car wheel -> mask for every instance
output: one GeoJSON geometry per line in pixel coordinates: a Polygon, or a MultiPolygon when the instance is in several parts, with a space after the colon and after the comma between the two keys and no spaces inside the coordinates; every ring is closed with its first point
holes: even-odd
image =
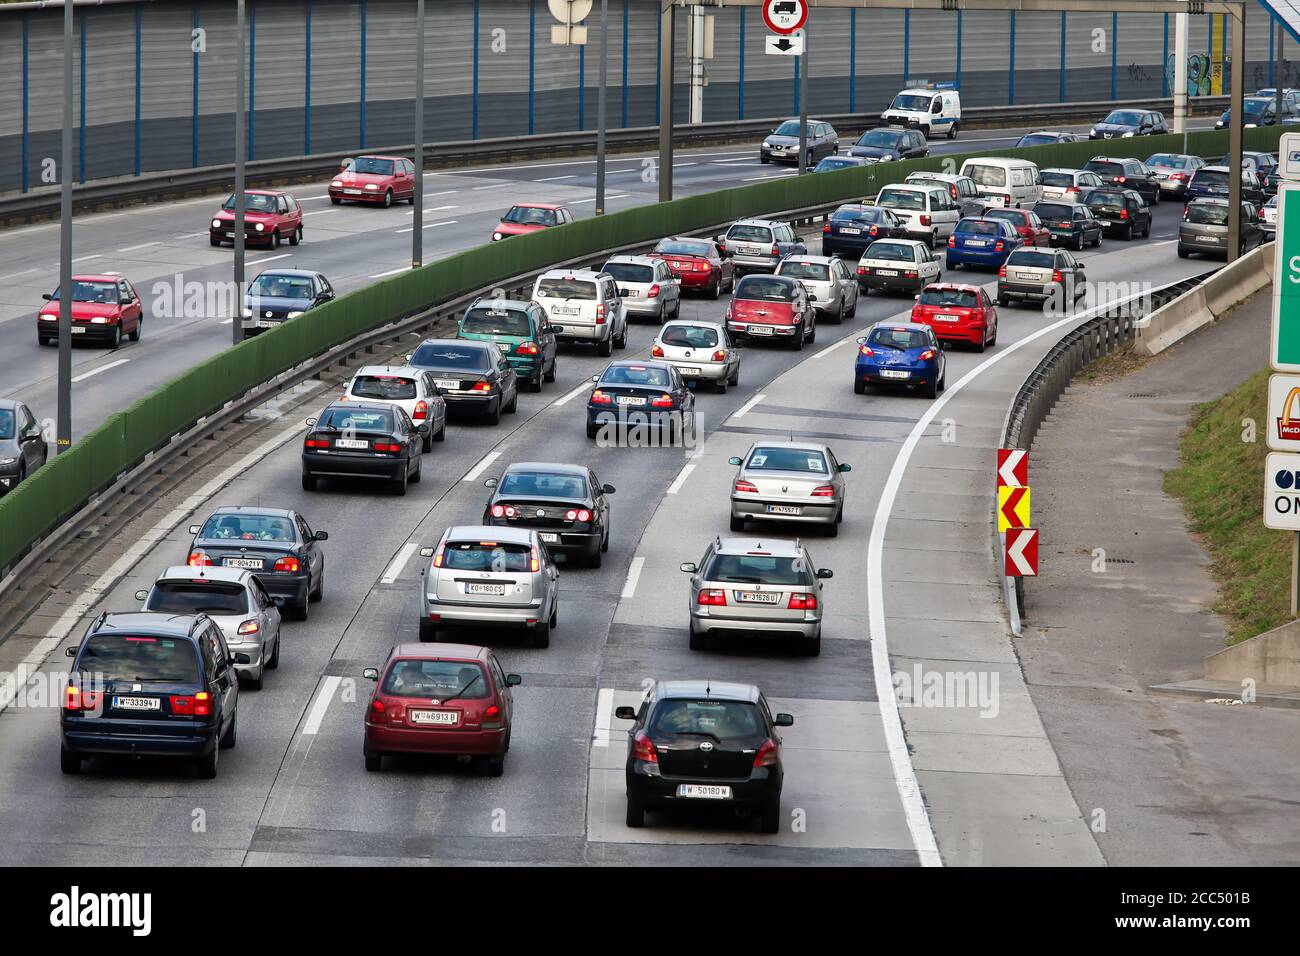
{"type": "Polygon", "coordinates": [[[709,299],[716,300],[719,298],[721,290],[721,282],[720,278],[718,280],[710,284],[706,291],[706,294],[709,299]]]}
{"type": "Polygon", "coordinates": [[[197,776],[201,779],[211,780],[217,778],[220,746],[214,746],[208,755],[197,760],[197,776]]]}
{"type": "Polygon", "coordinates": [[[607,339],[597,344],[597,354],[602,357],[609,357],[612,353],[613,348],[611,339],[607,339]]]}
{"type": "Polygon", "coordinates": [[[587,558],[587,566],[591,568],[601,568],[603,560],[602,550],[598,548],[594,553],[587,558]]]}
{"type": "MultiPolygon", "coordinates": [[[[997,340],[997,327],[995,323],[992,332],[993,332],[992,336],[988,341],[988,345],[991,346],[995,345],[997,340]]],[[[946,369],[945,367],[944,378],[946,380],[946,369]]],[[[946,386],[946,381],[945,382],[945,388],[946,386]]]]}
{"type": "MultiPolygon", "coordinates": [[[[924,393],[927,398],[934,399],[938,397],[938,384],[937,379],[925,387],[924,393]]],[[[981,338],[980,351],[983,351],[983,341],[981,338]]]]}
{"type": "Polygon", "coordinates": [[[383,204],[384,208],[390,208],[393,201],[393,194],[391,188],[385,191],[383,204]]]}
{"type": "Polygon", "coordinates": [[[1177,249],[1177,254],[1179,258],[1184,259],[1189,258],[1189,253],[1185,247],[1180,244],[1177,249]]]}
{"type": "Polygon", "coordinates": [[[802,351],[804,347],[806,336],[806,330],[802,322],[799,328],[793,338],[793,348],[797,351],[802,351]]]}
{"type": "Polygon", "coordinates": [[[937,246],[937,237],[936,233],[932,231],[928,236],[926,242],[927,245],[930,250],[934,250],[937,246]]]}
{"type": "Polygon", "coordinates": [[[586,426],[586,434],[588,439],[594,439],[597,437],[599,430],[599,426],[589,421],[586,426]]]}
{"type": "Polygon", "coordinates": [[[281,634],[277,630],[274,646],[274,650],[271,656],[266,663],[266,669],[278,669],[279,665],[280,650],[281,644],[281,634]]]}
{"type": "Polygon", "coordinates": [[[210,245],[213,247],[219,247],[222,245],[222,241],[220,238],[212,237],[210,235],[210,245]]]}
{"type": "Polygon", "coordinates": [[[270,248],[275,249],[279,247],[281,240],[280,230],[276,229],[272,231],[270,239],[270,248]]]}
{"type": "Polygon", "coordinates": [[[316,491],[318,483],[317,479],[304,473],[301,478],[301,483],[303,491],[316,491]]]}
{"type": "Polygon", "coordinates": [[[949,126],[947,134],[947,139],[954,139],[958,133],[959,123],[955,122],[949,126]]]}
{"type": "Polygon", "coordinates": [[[746,519],[742,516],[733,515],[730,516],[729,525],[731,531],[743,533],[746,527],[746,519]]]}
{"type": "Polygon", "coordinates": [[[60,750],[60,768],[62,773],[71,775],[80,774],[82,766],[82,758],[78,755],[69,751],[61,745],[60,750]]]}
{"type": "Polygon", "coordinates": [[[109,349],[116,349],[120,347],[121,341],[121,326],[119,324],[113,326],[112,334],[109,340],[109,349]]]}
{"type": "Polygon", "coordinates": [[[342,199],[339,197],[330,196],[330,200],[333,205],[339,205],[342,203],[342,199]]]}
{"type": "Polygon", "coordinates": [[[986,350],[986,344],[983,333],[980,338],[975,348],[977,352],[982,353],[986,350]]]}
{"type": "MultiPolygon", "coordinates": [[[[644,824],[645,809],[643,804],[639,801],[633,800],[629,795],[627,803],[625,820],[626,824],[629,828],[642,828],[644,824]]],[[[763,162],[767,162],[766,158],[763,162]]]]}
{"type": "Polygon", "coordinates": [[[422,478],[422,459],[416,458],[417,466],[413,475],[412,474],[409,478],[410,483],[417,484],[421,482],[422,478]]]}
{"type": "Polygon", "coordinates": [[[707,643],[707,639],[705,635],[698,632],[691,626],[689,632],[688,646],[691,651],[699,651],[706,650],[707,643]]]}
{"type": "Polygon", "coordinates": [[[437,627],[426,617],[422,617],[419,622],[419,640],[423,643],[437,642],[437,627]]]}
{"type": "Polygon", "coordinates": [[[530,381],[529,384],[530,391],[536,393],[542,391],[543,379],[543,373],[539,371],[530,381]]]}
{"type": "Polygon", "coordinates": [[[433,436],[430,434],[422,437],[421,448],[421,453],[426,454],[432,451],[433,436]]]}
{"type": "Polygon", "coordinates": [[[824,531],[825,536],[830,537],[837,537],[839,533],[839,526],[838,515],[837,520],[825,526],[824,531]]]}
{"type": "Polygon", "coordinates": [[[52,345],[54,341],[52,338],[42,336],[38,333],[37,340],[38,338],[38,346],[43,347],[48,347],[52,345]]]}
{"type": "Polygon", "coordinates": [[[1144,239],[1150,237],[1151,229],[1151,224],[1149,220],[1144,229],[1142,235],[1144,239]]]}
{"type": "Polygon", "coordinates": [[[1126,227],[1125,231],[1123,235],[1123,239],[1127,242],[1132,240],[1133,236],[1133,227],[1130,222],[1126,227]]]}
{"type": "Polygon", "coordinates": [[[862,395],[866,393],[867,388],[865,380],[855,377],[853,384],[853,389],[855,394],[862,395]]]}
{"type": "Polygon", "coordinates": [[[628,331],[627,325],[625,324],[621,333],[613,342],[614,347],[621,350],[626,348],[628,331]]]}
{"type": "Polygon", "coordinates": [[[400,476],[392,482],[392,493],[396,496],[406,496],[409,479],[404,467],[400,476]]]}
{"type": "Polygon", "coordinates": [[[815,315],[810,322],[808,329],[808,333],[806,341],[810,344],[814,343],[816,339],[816,320],[815,315]]]}
{"type": "Polygon", "coordinates": [[[555,361],[552,361],[549,371],[545,372],[543,376],[544,381],[548,383],[552,383],[556,380],[557,370],[555,361]]]}
{"type": "Polygon", "coordinates": [[[739,382],[740,372],[739,364],[737,364],[735,372],[730,377],[728,380],[728,384],[733,387],[738,386],[739,382]]]}
{"type": "Polygon", "coordinates": [[[499,777],[503,776],[505,759],[504,755],[485,758],[482,765],[482,771],[486,776],[495,777],[499,777]]]}
{"type": "Polygon", "coordinates": [[[767,834],[775,834],[780,832],[780,825],[781,821],[779,801],[774,801],[763,806],[760,816],[760,831],[767,834]]]}
{"type": "Polygon", "coordinates": [[[299,603],[285,606],[289,613],[291,619],[298,621],[306,621],[310,613],[310,593],[304,600],[299,603]]]}
{"type": "Polygon", "coordinates": [[[364,765],[366,770],[372,772],[377,772],[381,770],[382,762],[382,755],[378,754],[364,754],[364,765]]]}
{"type": "Polygon", "coordinates": [[[500,423],[502,412],[502,406],[499,398],[492,407],[492,411],[485,416],[488,424],[495,426],[500,423]]]}
{"type": "Polygon", "coordinates": [[[548,648],[550,643],[550,623],[536,625],[532,634],[532,647],[539,649],[548,648]]]}
{"type": "Polygon", "coordinates": [[[291,234],[288,240],[291,246],[297,246],[301,242],[303,234],[303,228],[300,224],[291,234]]]}
{"type": "Polygon", "coordinates": [[[504,411],[508,414],[512,414],[517,411],[518,395],[517,387],[509,404],[505,406],[504,411]]]}
{"type": "Polygon", "coordinates": [[[433,439],[436,442],[440,442],[445,441],[446,435],[446,422],[445,415],[443,421],[438,431],[434,434],[433,439]]]}
{"type": "Polygon", "coordinates": [[[242,686],[251,691],[261,691],[264,686],[264,670],[259,672],[256,677],[247,676],[243,679],[242,686]]]}
{"type": "Polygon", "coordinates": [[[719,394],[726,394],[728,383],[725,377],[715,382],[715,391],[719,394]]]}
{"type": "Polygon", "coordinates": [[[820,633],[818,636],[811,639],[804,639],[801,649],[804,655],[814,657],[820,655],[821,645],[820,633]]]}
{"type": "Polygon", "coordinates": [[[1151,204],[1153,206],[1158,206],[1161,201],[1161,197],[1160,192],[1161,191],[1157,190],[1153,197],[1151,204]]]}
{"type": "Polygon", "coordinates": [[[1084,247],[1084,237],[1081,233],[1075,240],[1074,245],[1075,251],[1082,251],[1084,247]]]}
{"type": "Polygon", "coordinates": [[[130,333],[128,337],[131,342],[139,342],[141,337],[142,331],[143,318],[141,316],[137,321],[135,328],[132,333],[130,333]]]}
{"type": "Polygon", "coordinates": [[[765,165],[770,163],[770,159],[767,155],[760,153],[760,163],[765,165]]]}
{"type": "Polygon", "coordinates": [[[1100,248],[1102,244],[1102,231],[1099,229],[1095,238],[1092,243],[1094,248],[1100,248]]]}

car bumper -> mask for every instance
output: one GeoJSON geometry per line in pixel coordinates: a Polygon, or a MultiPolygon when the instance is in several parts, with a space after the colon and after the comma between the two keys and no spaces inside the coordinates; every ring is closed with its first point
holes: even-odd
{"type": "Polygon", "coordinates": [[[1067,244],[1076,244],[1084,234],[1082,231],[1058,231],[1054,230],[1050,232],[1050,245],[1067,244]]]}
{"type": "Polygon", "coordinates": [[[383,726],[366,722],[363,748],[367,754],[390,753],[494,756],[505,753],[507,731],[504,727],[498,730],[446,730],[383,726]]]}
{"type": "Polygon", "coordinates": [[[730,367],[726,362],[710,363],[693,363],[687,360],[666,360],[668,364],[676,367],[684,380],[691,381],[699,380],[706,381],[719,381],[727,376],[730,367]]]}
{"type": "Polygon", "coordinates": [[[463,604],[430,600],[427,595],[422,598],[423,616],[430,619],[436,618],[436,624],[481,625],[496,627],[531,627],[543,622],[544,599],[539,599],[522,606],[492,606],[463,604]]]}
{"type": "Polygon", "coordinates": [[[624,299],[623,304],[627,314],[639,316],[649,316],[661,319],[664,315],[665,303],[662,297],[651,300],[636,300],[624,299]]]}
{"type": "Polygon", "coordinates": [[[882,276],[878,274],[857,275],[860,288],[870,290],[893,291],[906,291],[917,292],[925,285],[926,280],[918,276],[911,278],[900,276],[882,276]]]}
{"type": "Polygon", "coordinates": [[[736,322],[728,322],[727,327],[729,332],[736,335],[743,335],[757,340],[778,338],[777,339],[794,337],[798,327],[792,325],[784,326],[771,325],[760,323],[736,322]],[[754,327],[772,329],[771,333],[755,333],[749,330],[754,327]]]}
{"type": "MultiPolygon", "coordinates": [[[[273,230],[268,229],[261,232],[254,230],[245,230],[245,244],[254,244],[262,242],[269,244],[273,242],[273,230]]],[[[210,238],[223,242],[234,242],[233,228],[214,229],[209,228],[210,238]]]]}
{"type": "Polygon", "coordinates": [[[587,412],[587,423],[596,428],[611,427],[619,429],[638,428],[662,429],[682,419],[682,410],[677,408],[656,408],[652,409],[643,407],[611,409],[603,406],[597,410],[589,406],[587,412]]]}
{"type": "Polygon", "coordinates": [[[338,199],[348,201],[382,203],[385,195],[385,190],[356,190],[350,191],[345,188],[337,188],[329,187],[328,192],[331,199],[338,199]]]}
{"type": "MultiPolygon", "coordinates": [[[[938,380],[938,369],[889,369],[889,371],[905,371],[909,374],[907,378],[898,378],[883,375],[881,368],[873,366],[856,366],[855,375],[859,381],[875,385],[890,385],[912,387],[919,385],[929,385],[938,380]]],[[[979,341],[979,333],[977,329],[970,334],[969,341],[979,341]]]]}
{"type": "Polygon", "coordinates": [[[761,637],[797,637],[811,639],[821,637],[821,619],[809,620],[766,620],[754,618],[724,618],[712,617],[695,608],[691,610],[692,627],[697,634],[716,634],[720,633],[743,634],[761,637]]]}
{"type": "Polygon", "coordinates": [[[569,317],[561,316],[551,318],[553,322],[562,326],[565,331],[556,333],[556,341],[601,342],[607,341],[611,337],[612,329],[612,324],[608,322],[602,325],[574,325],[569,317]]]}
{"type": "Polygon", "coordinates": [[[785,523],[820,524],[829,524],[834,523],[838,515],[840,504],[838,500],[830,500],[826,503],[809,504],[807,499],[800,499],[796,501],[777,499],[770,500],[752,497],[739,497],[732,495],[731,500],[731,516],[738,518],[751,518],[785,523]],[[768,505],[800,507],[801,511],[799,515],[772,514],[767,511],[768,505]]]}
{"type": "MultiPolygon", "coordinates": [[[[770,149],[761,147],[760,152],[761,158],[765,159],[770,162],[785,163],[797,165],[799,161],[799,151],[797,147],[791,147],[781,153],[777,153],[770,149]]],[[[811,150],[811,143],[809,147],[811,150]]]]}
{"type": "MultiPolygon", "coordinates": [[[[98,342],[111,341],[115,330],[120,329],[120,325],[112,324],[73,323],[71,327],[71,338],[73,342],[80,341],[87,341],[98,342]]],[[[57,341],[59,322],[38,322],[38,333],[41,337],[57,341]]]]}
{"type": "Polygon", "coordinates": [[[672,272],[673,276],[677,279],[682,290],[699,291],[705,290],[711,287],[715,280],[721,282],[720,275],[715,277],[714,273],[711,269],[709,272],[672,272]]]}
{"type": "Polygon", "coordinates": [[[705,778],[662,775],[656,765],[634,760],[625,773],[627,793],[631,797],[649,806],[716,804],[762,807],[780,802],[782,787],[782,778],[778,768],[759,767],[752,770],[750,778],[705,778]],[[704,799],[678,796],[678,786],[688,784],[731,787],[731,799],[704,799]]]}
{"type": "Polygon", "coordinates": [[[842,258],[851,257],[855,259],[860,258],[871,242],[875,241],[876,237],[870,237],[868,241],[857,242],[847,239],[823,238],[821,248],[822,256],[838,256],[842,258]]]}
{"type": "Polygon", "coordinates": [[[603,537],[593,530],[583,531],[570,531],[559,528],[534,525],[525,520],[509,520],[488,518],[484,523],[488,527],[530,528],[537,531],[539,535],[556,535],[556,541],[542,541],[551,554],[579,555],[593,556],[599,549],[603,537]]]}
{"type": "Polygon", "coordinates": [[[1179,246],[1186,251],[1217,254],[1225,254],[1229,248],[1226,240],[1216,238],[1211,241],[1202,241],[1197,237],[1180,237],[1178,241],[1179,246]]]}
{"type": "Polygon", "coordinates": [[[337,477],[400,480],[407,465],[403,459],[379,458],[370,459],[357,456],[331,456],[303,453],[302,458],[302,466],[303,474],[308,477],[337,477]]]}
{"type": "Polygon", "coordinates": [[[781,262],[781,257],[748,255],[733,255],[732,261],[736,269],[761,272],[774,272],[781,262]]]}
{"type": "MultiPolygon", "coordinates": [[[[125,722],[113,720],[117,726],[94,729],[64,727],[61,732],[62,746],[70,752],[82,756],[109,755],[144,756],[159,756],[189,758],[202,757],[210,753],[217,744],[218,735],[216,726],[173,734],[149,733],[147,727],[140,724],[125,726],[125,722]]],[[[87,718],[77,723],[88,723],[93,719],[87,718]]],[[[96,720],[102,726],[104,720],[96,720]]]]}
{"type": "Polygon", "coordinates": [[[496,391],[489,393],[478,393],[443,391],[442,396],[448,408],[467,409],[471,411],[485,411],[501,398],[501,394],[496,391]]]}
{"type": "Polygon", "coordinates": [[[1000,267],[1010,253],[985,252],[965,251],[959,248],[949,248],[945,255],[945,264],[950,265],[957,264],[993,268],[1000,267]]]}
{"type": "Polygon", "coordinates": [[[1161,191],[1172,195],[1181,195],[1185,194],[1187,187],[1185,183],[1177,183],[1165,181],[1159,181],[1159,186],[1161,191]]]}
{"type": "Polygon", "coordinates": [[[1037,300],[1045,300],[1061,294],[1058,290],[1062,287],[1054,282],[1050,282],[1045,285],[1008,283],[999,283],[997,290],[998,295],[1014,299],[1037,300]]]}
{"type": "Polygon", "coordinates": [[[244,677],[255,678],[263,672],[265,660],[264,647],[261,641],[254,641],[234,642],[226,640],[232,655],[245,654],[251,659],[249,664],[236,664],[235,668],[238,675],[244,677]]]}

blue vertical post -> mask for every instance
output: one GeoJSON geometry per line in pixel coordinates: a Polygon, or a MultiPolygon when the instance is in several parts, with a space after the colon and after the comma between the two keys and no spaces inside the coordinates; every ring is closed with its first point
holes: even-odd
{"type": "Polygon", "coordinates": [[[739,47],[738,100],[738,119],[744,120],[745,116],[745,9],[742,5],[739,9],[739,47]]]}
{"type": "Polygon", "coordinates": [[[535,127],[535,0],[529,0],[529,62],[528,85],[528,134],[533,135],[535,127]]]}
{"type": "Polygon", "coordinates": [[[958,9],[957,14],[956,49],[955,80],[957,88],[960,89],[961,81],[962,49],[963,19],[963,12],[958,9]]]}
{"type": "Polygon", "coordinates": [[[256,4],[253,0],[249,1],[247,11],[249,38],[248,48],[249,64],[248,76],[249,80],[247,115],[248,115],[247,160],[252,161],[255,155],[254,142],[256,113],[255,106],[255,51],[256,45],[255,16],[256,4]]]}
{"type": "Polygon", "coordinates": [[[1014,105],[1015,97],[1015,50],[1016,28],[1016,15],[1014,9],[1010,12],[1009,37],[1009,78],[1008,105],[1014,105]]]}
{"type": "Polygon", "coordinates": [[[856,8],[850,8],[850,52],[849,75],[849,104],[848,109],[849,113],[855,113],[856,75],[856,8]]]}
{"type": "Polygon", "coordinates": [[[1060,46],[1059,89],[1058,97],[1060,102],[1064,102],[1066,97],[1066,59],[1067,37],[1067,12],[1061,11],[1060,46]]]}
{"type": "Polygon", "coordinates": [[[1117,80],[1118,76],[1117,63],[1117,54],[1118,38],[1117,34],[1118,24],[1118,12],[1112,12],[1111,49],[1112,54],[1111,73],[1111,101],[1117,100],[1117,80]]]}
{"type": "Polygon", "coordinates": [[[304,149],[305,155],[311,155],[311,50],[312,28],[312,0],[305,0],[305,63],[304,118],[305,126],[304,149]]]}
{"type": "Polygon", "coordinates": [[[578,128],[580,132],[585,129],[585,53],[586,45],[584,44],[579,47],[579,76],[578,99],[578,128]]]}
{"type": "MultiPolygon", "coordinates": [[[[199,54],[195,49],[192,54],[192,166],[196,168],[199,164],[199,153],[198,149],[199,129],[198,109],[199,97],[199,54]]],[[[193,11],[193,30],[199,29],[199,3],[195,1],[193,11]]],[[[192,35],[192,49],[193,47],[193,33],[192,35]]]]}
{"type": "MultiPolygon", "coordinates": [[[[1162,98],[1169,97],[1170,93],[1169,87],[1168,66],[1169,53],[1168,49],[1169,31],[1169,13],[1164,13],[1163,18],[1163,42],[1161,66],[1162,82],[1162,98]]],[[[1272,38],[1270,30],[1270,45],[1272,38]]],[[[1271,48],[1270,50],[1270,61],[1271,59],[1271,48]]]]}
{"type": "Polygon", "coordinates": [[[89,16],[88,9],[82,16],[80,21],[79,48],[80,120],[78,134],[78,181],[85,183],[86,127],[86,38],[89,16]]]}
{"type": "Polygon", "coordinates": [[[474,0],[473,5],[472,89],[471,139],[478,139],[479,87],[479,39],[480,9],[479,0],[474,0]]]}
{"type": "Polygon", "coordinates": [[[908,83],[908,79],[910,74],[910,9],[904,9],[904,39],[903,62],[903,77],[902,82],[905,87],[908,83]]]}
{"type": "Polygon", "coordinates": [[[141,151],[142,99],[142,8],[138,4],[134,10],[134,53],[135,59],[134,94],[134,176],[141,175],[142,160],[141,151]]]}
{"type": "Polygon", "coordinates": [[[628,63],[629,41],[628,35],[629,13],[629,0],[624,0],[623,9],[622,58],[622,88],[621,111],[621,123],[623,128],[628,127],[628,63]]]}
{"type": "Polygon", "coordinates": [[[366,142],[366,82],[367,28],[367,0],[360,0],[360,86],[359,109],[359,148],[364,150],[366,142]]]}
{"type": "Polygon", "coordinates": [[[30,187],[30,172],[29,168],[30,154],[29,109],[29,25],[28,14],[24,13],[21,20],[22,38],[22,141],[21,145],[22,161],[22,192],[27,193],[30,187]]]}

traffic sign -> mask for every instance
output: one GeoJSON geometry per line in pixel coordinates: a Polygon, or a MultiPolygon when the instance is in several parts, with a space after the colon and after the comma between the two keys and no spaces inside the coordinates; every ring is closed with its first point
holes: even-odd
{"type": "Polygon", "coordinates": [[[997,466],[997,486],[1021,487],[1028,486],[1027,476],[1028,460],[1027,451],[1019,449],[998,449],[997,466]]]}
{"type": "Polygon", "coordinates": [[[1300,451],[1300,375],[1273,374],[1269,379],[1268,396],[1267,444],[1270,449],[1280,451],[1300,451]]]}
{"type": "Polygon", "coordinates": [[[1280,138],[1279,146],[1280,174],[1283,179],[1300,180],[1300,133],[1283,133],[1280,138]]]}
{"type": "Polygon", "coordinates": [[[1005,575],[1017,577],[1026,576],[1036,576],[1038,572],[1038,529],[1028,528],[1011,528],[1006,532],[1005,545],[1005,575]]]}
{"type": "Polygon", "coordinates": [[[809,10],[807,0],[765,0],[762,10],[764,22],[772,32],[789,35],[801,29],[807,21],[809,10]]]}
{"type": "Polygon", "coordinates": [[[1011,528],[1024,528],[1030,525],[1030,487],[998,487],[998,532],[1004,532],[1011,528]]]}
{"type": "Polygon", "coordinates": [[[587,45],[587,27],[582,24],[592,10],[593,0],[548,0],[548,7],[553,17],[559,22],[551,26],[551,42],[555,45],[587,45]]]}
{"type": "Polygon", "coordinates": [[[801,32],[788,36],[778,36],[766,35],[765,40],[765,53],[775,55],[801,56],[804,51],[804,36],[801,32]]]}
{"type": "Polygon", "coordinates": [[[1273,452],[1266,455],[1265,472],[1264,522],[1268,528],[1300,531],[1300,453],[1273,452]]]}
{"type": "Polygon", "coordinates": [[[1271,367],[1277,371],[1300,372],[1300,184],[1284,181],[1279,184],[1278,194],[1270,354],[1271,367]]]}

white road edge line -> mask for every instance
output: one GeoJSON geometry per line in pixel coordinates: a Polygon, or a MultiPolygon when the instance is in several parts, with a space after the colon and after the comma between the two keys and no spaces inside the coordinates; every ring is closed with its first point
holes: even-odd
{"type": "Polygon", "coordinates": [[[382,278],[398,274],[409,270],[412,266],[403,266],[398,268],[377,274],[368,276],[368,278],[375,279],[382,278]]]}
{"type": "Polygon", "coordinates": [[[739,409],[731,415],[729,420],[736,420],[743,417],[766,397],[761,393],[756,395],[747,402],[739,409]]]}
{"type": "Polygon", "coordinates": [[[282,253],[280,254],[257,259],[250,259],[249,264],[257,264],[259,265],[268,262],[290,257],[294,254],[290,253],[282,253]]]}
{"type": "Polygon", "coordinates": [[[468,482],[476,480],[484,471],[488,469],[495,460],[500,457],[501,452],[497,451],[487,453],[463,478],[462,481],[468,482]]]}
{"type": "MultiPolygon", "coordinates": [[[[423,224],[422,229],[428,229],[458,223],[458,220],[443,221],[423,224]]],[[[395,232],[399,234],[406,233],[408,234],[414,232],[414,226],[396,230],[395,232]]]]}
{"type": "Polygon", "coordinates": [[[557,407],[565,404],[574,398],[586,391],[591,387],[591,383],[584,383],[552,402],[552,407],[557,407]]]}
{"type": "Polygon", "coordinates": [[[692,459],[682,468],[678,475],[666,490],[666,494],[671,495],[678,492],[698,464],[698,460],[692,459]]]}
{"type": "Polygon", "coordinates": [[[623,599],[628,599],[634,596],[639,579],[645,560],[643,556],[637,556],[632,559],[629,567],[627,575],[620,597],[623,599]]]}
{"type": "Polygon", "coordinates": [[[380,584],[393,584],[400,576],[405,566],[416,550],[416,542],[406,542],[398,552],[381,578],[380,584]]]}
{"type": "Polygon", "coordinates": [[[109,363],[76,376],[71,379],[71,383],[78,383],[106,371],[125,364],[131,360],[124,358],[109,363]]]}
{"type": "Polygon", "coordinates": [[[331,675],[324,678],[317,696],[303,726],[301,733],[305,736],[314,735],[318,732],[337,688],[341,681],[341,676],[331,675]]]}
{"type": "Polygon", "coordinates": [[[836,349],[841,347],[846,343],[852,341],[856,341],[856,336],[850,335],[842,338],[834,343],[811,356],[811,359],[817,359],[825,356],[836,349]]]}
{"type": "Polygon", "coordinates": [[[598,692],[595,725],[592,743],[594,747],[608,747],[614,695],[614,688],[600,688],[598,692]]]}

